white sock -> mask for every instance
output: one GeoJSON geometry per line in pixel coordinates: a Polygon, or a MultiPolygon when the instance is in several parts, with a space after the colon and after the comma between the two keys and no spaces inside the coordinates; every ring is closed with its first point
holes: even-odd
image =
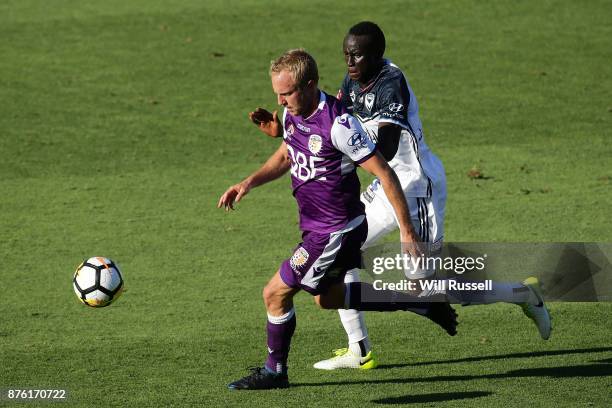
{"type": "MultiPolygon", "coordinates": [[[[371,347],[369,342],[367,329],[365,324],[364,313],[353,309],[340,309],[338,310],[342,324],[348,336],[349,349],[357,355],[364,356],[369,352],[371,347]]],[[[344,281],[346,283],[355,282],[359,282],[359,273],[358,269],[354,269],[347,272],[344,281]]]]}
{"type": "Polygon", "coordinates": [[[520,303],[533,302],[531,290],[521,283],[515,282],[492,282],[492,291],[487,292],[486,296],[488,303],[499,302],[520,303]]]}
{"type": "Polygon", "coordinates": [[[467,302],[472,305],[481,304],[488,304],[500,302],[513,303],[519,304],[522,303],[528,303],[537,304],[538,301],[529,288],[521,283],[515,282],[498,282],[492,281],[492,290],[472,293],[466,292],[464,296],[455,296],[454,291],[447,291],[447,295],[452,298],[456,297],[459,302],[467,302]]]}
{"type": "Polygon", "coordinates": [[[368,337],[365,337],[365,338],[357,342],[351,343],[349,343],[349,350],[354,354],[359,356],[364,357],[368,354],[371,348],[370,343],[368,337]]]}

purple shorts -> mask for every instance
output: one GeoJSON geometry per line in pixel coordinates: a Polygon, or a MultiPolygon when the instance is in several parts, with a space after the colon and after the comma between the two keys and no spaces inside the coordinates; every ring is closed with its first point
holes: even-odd
{"type": "Polygon", "coordinates": [[[364,217],[363,222],[346,233],[341,231],[329,234],[324,234],[308,231],[303,232],[302,236],[303,242],[296,247],[292,256],[281,264],[280,275],[285,284],[290,287],[303,289],[315,296],[326,292],[329,286],[343,281],[347,271],[356,268],[362,268],[361,247],[367,236],[367,222],[364,217]]]}

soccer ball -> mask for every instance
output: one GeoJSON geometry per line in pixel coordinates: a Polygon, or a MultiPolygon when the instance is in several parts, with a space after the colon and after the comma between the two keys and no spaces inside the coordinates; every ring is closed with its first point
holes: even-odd
{"type": "Polygon", "coordinates": [[[76,269],[73,279],[73,287],[76,294],[80,301],[89,306],[94,307],[103,307],[109,305],[120,296],[123,290],[123,279],[120,271],[118,267],[112,260],[102,257],[92,257],[81,263],[76,269]]]}

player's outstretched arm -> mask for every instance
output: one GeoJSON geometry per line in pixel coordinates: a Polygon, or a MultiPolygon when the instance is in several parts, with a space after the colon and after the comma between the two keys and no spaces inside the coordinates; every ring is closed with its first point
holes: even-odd
{"type": "MultiPolygon", "coordinates": [[[[400,230],[401,242],[408,244],[415,244],[420,241],[411,222],[409,209],[398,178],[395,172],[389,166],[380,152],[377,151],[374,155],[367,160],[361,163],[360,166],[370,173],[377,177],[380,181],[385,193],[394,209],[399,224],[400,230]]],[[[417,257],[421,255],[420,248],[416,245],[408,245],[408,251],[413,255],[417,257]]]]}
{"type": "Polygon", "coordinates": [[[286,144],[283,142],[277,150],[266,162],[261,168],[239,183],[228,188],[218,201],[218,208],[224,207],[226,211],[234,210],[234,204],[238,202],[253,188],[279,178],[289,170],[290,166],[286,144]]]}
{"type": "Polygon", "coordinates": [[[249,119],[265,134],[273,138],[277,138],[282,136],[282,127],[279,119],[277,111],[271,113],[265,109],[259,107],[254,111],[249,113],[249,119]]]}

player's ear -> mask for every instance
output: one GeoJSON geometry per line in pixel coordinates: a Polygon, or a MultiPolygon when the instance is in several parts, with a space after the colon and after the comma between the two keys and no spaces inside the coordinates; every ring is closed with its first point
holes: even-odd
{"type": "Polygon", "coordinates": [[[317,82],[314,80],[312,79],[307,82],[306,88],[311,89],[313,89],[317,87],[317,82]]]}

